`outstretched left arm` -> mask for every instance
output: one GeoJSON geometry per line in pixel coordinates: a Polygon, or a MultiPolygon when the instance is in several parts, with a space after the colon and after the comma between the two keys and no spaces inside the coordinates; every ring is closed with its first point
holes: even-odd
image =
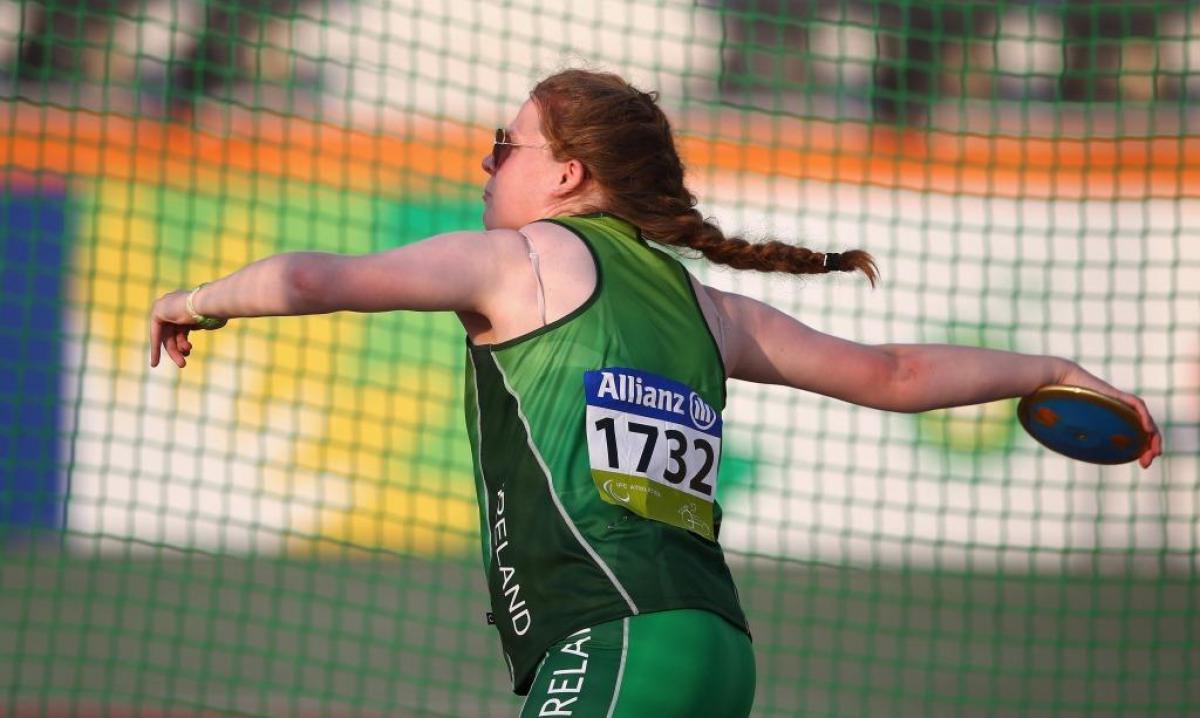
{"type": "Polygon", "coordinates": [[[725,351],[730,377],[759,383],[780,384],[819,393],[864,406],[900,412],[917,412],[1023,396],[1047,384],[1066,384],[1086,387],[1133,405],[1152,441],[1139,460],[1144,468],[1161,452],[1161,437],[1142,399],[1119,390],[1066,359],[1049,356],[1031,355],[966,346],[934,344],[903,344],[865,345],[818,332],[786,314],[748,297],[707,288],[722,315],[726,342],[725,351]]]}

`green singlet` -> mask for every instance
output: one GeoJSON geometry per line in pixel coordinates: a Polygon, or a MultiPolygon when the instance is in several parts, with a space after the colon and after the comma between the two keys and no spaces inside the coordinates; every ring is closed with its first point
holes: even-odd
{"type": "Polygon", "coordinates": [[[749,715],[755,691],[755,665],[748,636],[708,611],[685,609],[629,617],[590,628],[584,628],[552,646],[538,670],[520,716],[524,718],[567,716],[574,718],[694,718],[700,716],[743,718],[749,715]]]}
{"type": "Polygon", "coordinates": [[[717,345],[705,321],[688,274],[676,259],[648,245],[633,225],[607,214],[550,219],[581,237],[593,256],[597,276],[595,292],[578,309],[538,330],[501,344],[468,346],[466,421],[474,455],[484,561],[495,623],[516,693],[526,695],[539,664],[552,648],[576,632],[635,617],[628,623],[635,628],[650,614],[700,608],[748,637],[746,620],[717,538],[722,515],[716,500],[726,377],[717,345]]]}

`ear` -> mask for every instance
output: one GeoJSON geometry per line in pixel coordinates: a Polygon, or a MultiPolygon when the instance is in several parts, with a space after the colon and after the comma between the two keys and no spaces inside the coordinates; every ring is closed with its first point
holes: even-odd
{"type": "Polygon", "coordinates": [[[572,195],[581,190],[588,178],[587,168],[579,160],[572,159],[561,164],[557,183],[553,191],[556,196],[564,197],[572,195]]]}

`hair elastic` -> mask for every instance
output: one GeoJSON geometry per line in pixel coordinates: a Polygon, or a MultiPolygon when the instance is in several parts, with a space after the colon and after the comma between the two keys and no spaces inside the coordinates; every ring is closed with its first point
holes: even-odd
{"type": "Polygon", "coordinates": [[[842,260],[842,254],[835,252],[829,252],[824,254],[823,267],[828,271],[843,271],[842,260]]]}

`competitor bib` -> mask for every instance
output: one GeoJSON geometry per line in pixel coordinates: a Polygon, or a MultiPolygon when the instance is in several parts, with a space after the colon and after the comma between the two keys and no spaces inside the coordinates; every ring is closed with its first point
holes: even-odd
{"type": "Polygon", "coordinates": [[[687,385],[661,376],[622,367],[585,372],[586,428],[591,474],[603,501],[626,508],[643,517],[686,529],[714,541],[713,512],[721,444],[722,422],[720,415],[687,385]]]}

